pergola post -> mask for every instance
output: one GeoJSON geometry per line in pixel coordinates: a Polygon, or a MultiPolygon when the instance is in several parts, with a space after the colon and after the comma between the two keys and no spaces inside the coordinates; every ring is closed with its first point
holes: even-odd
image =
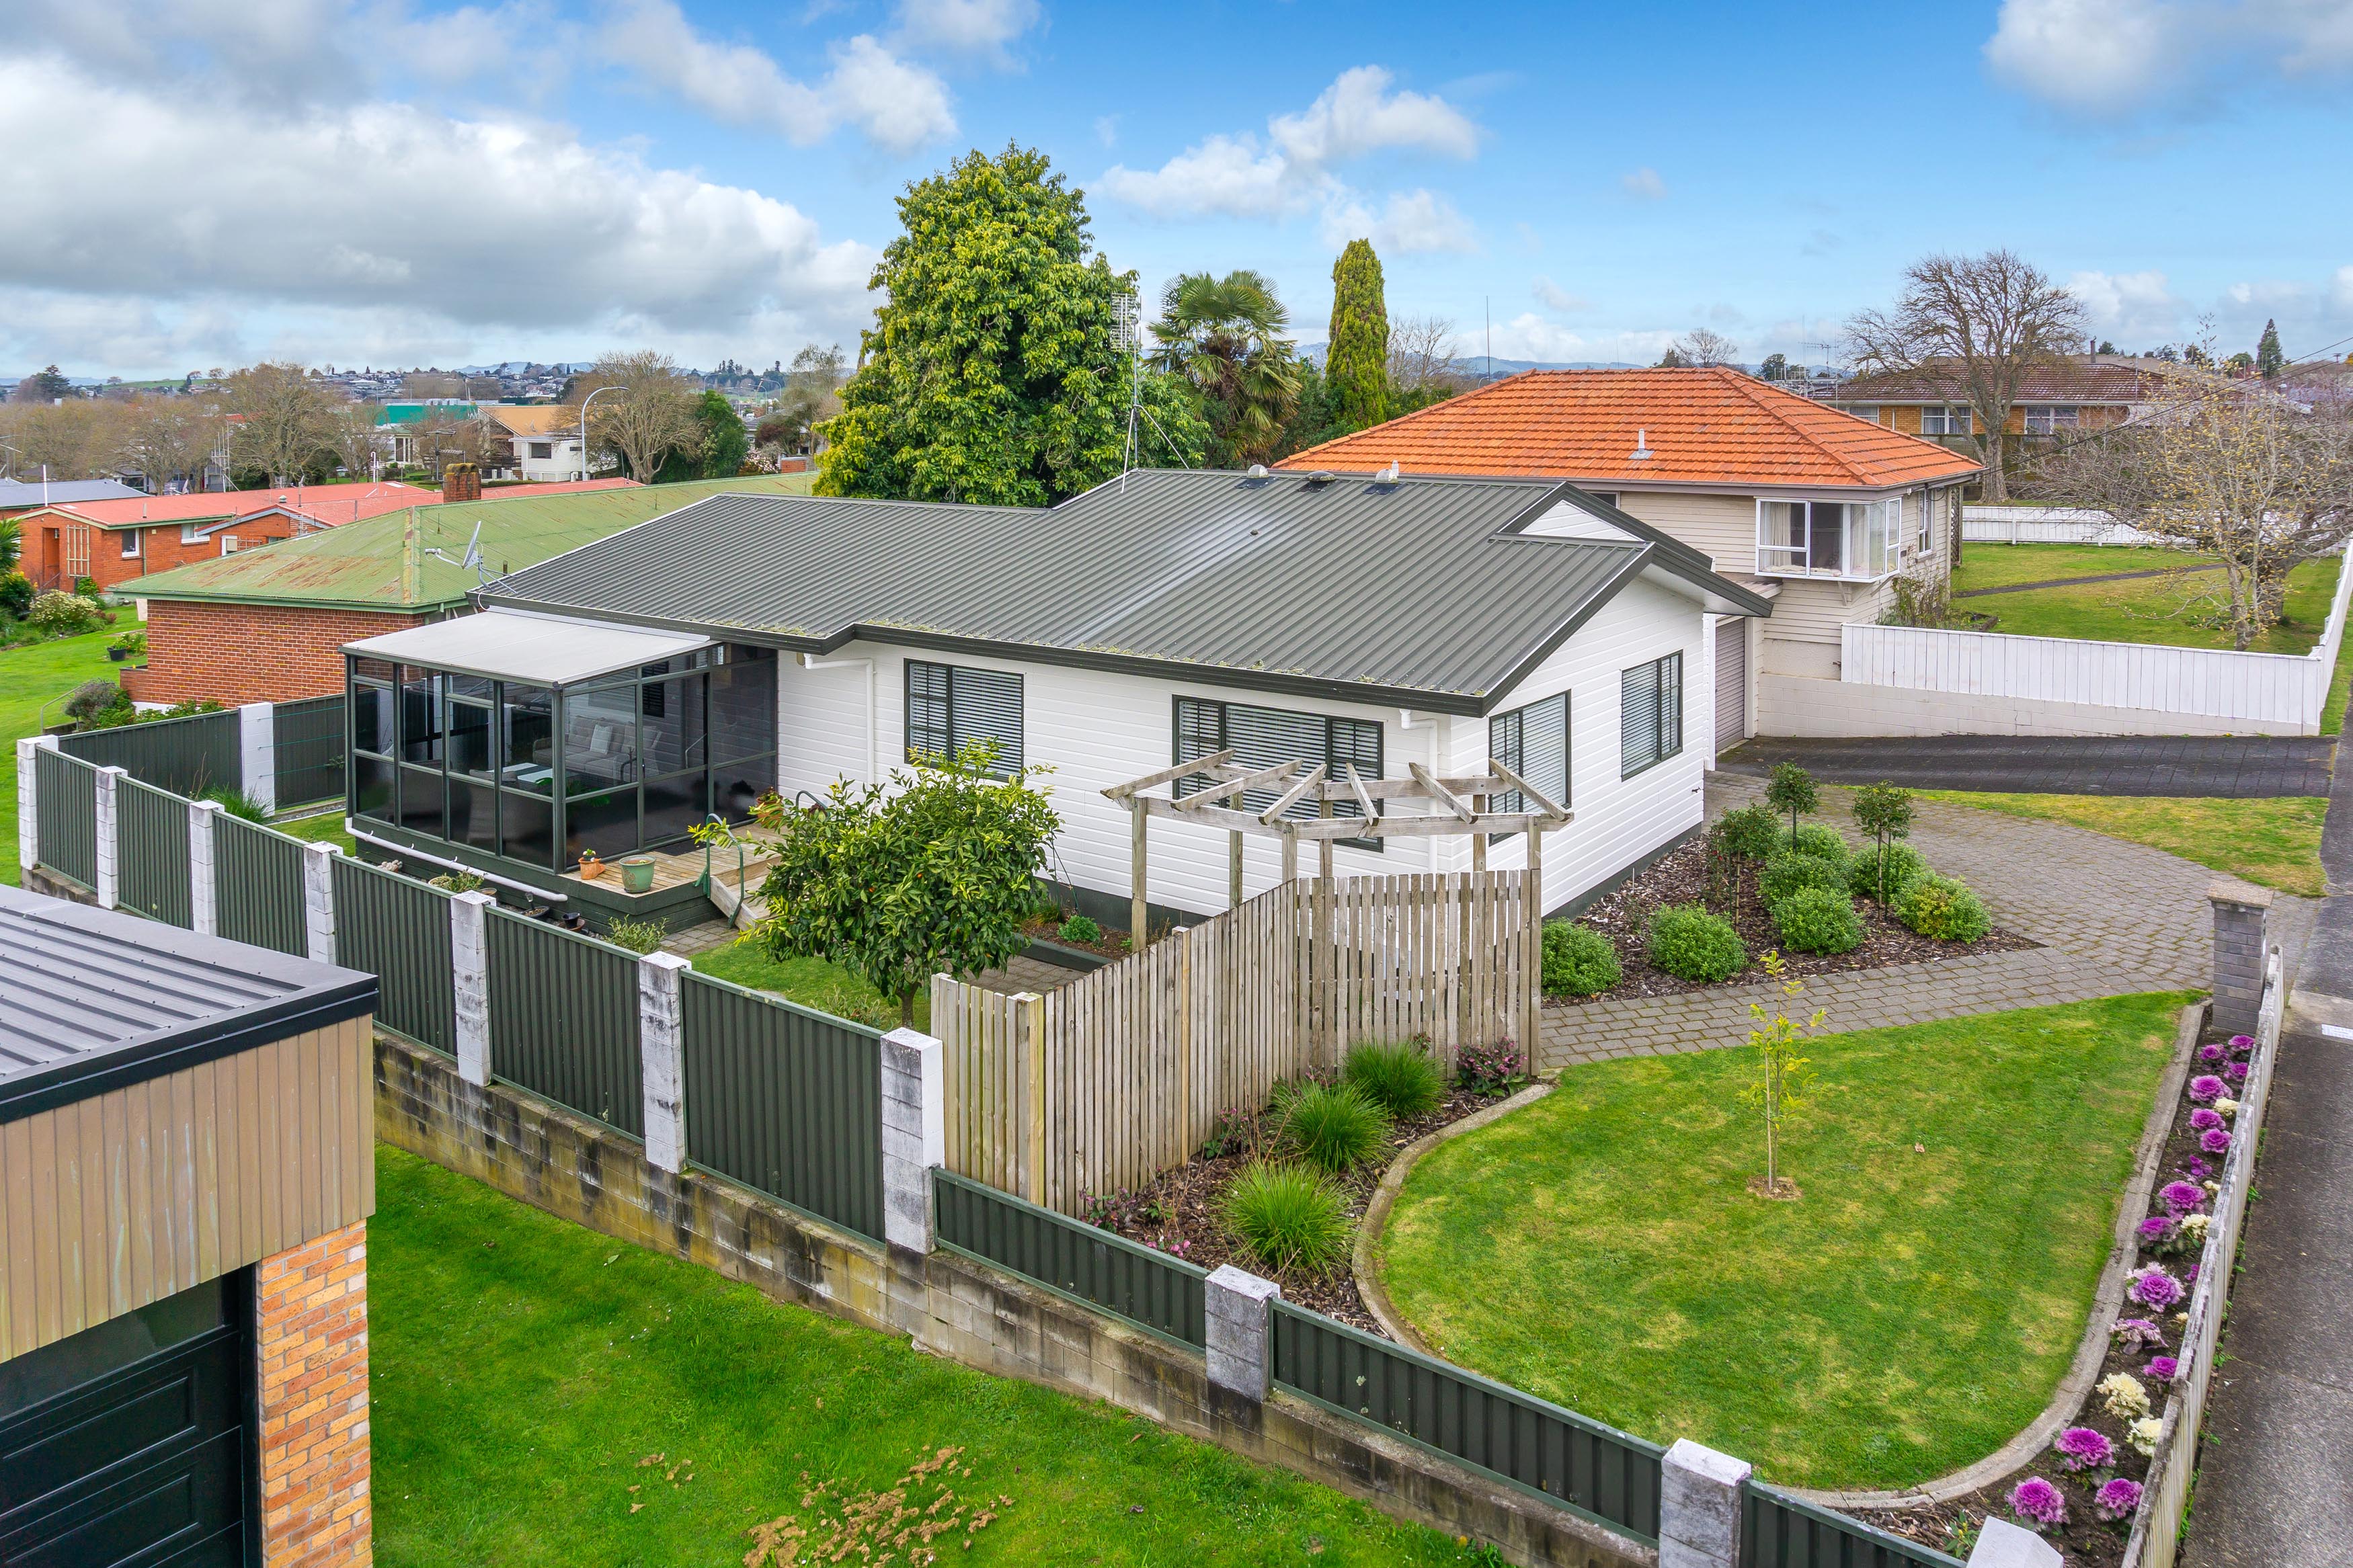
{"type": "Polygon", "coordinates": [[[1148,922],[1147,811],[1145,798],[1139,794],[1132,799],[1133,822],[1132,838],[1130,952],[1140,952],[1149,943],[1148,922]]]}
{"type": "MultiPolygon", "coordinates": [[[[1471,836],[1471,868],[1474,873],[1485,871],[1486,867],[1487,835],[1474,829],[1471,836]]],[[[1473,805],[1476,812],[1483,813],[1486,808],[1486,796],[1482,795],[1473,796],[1473,805]]]]}
{"type": "Polygon", "coordinates": [[[1543,957],[1544,881],[1541,844],[1541,827],[1532,826],[1527,834],[1525,912],[1525,967],[1526,971],[1525,995],[1526,1027],[1523,1042],[1523,1058],[1531,1072],[1537,1058],[1541,1021],[1541,968],[1543,957]]]}
{"type": "Polygon", "coordinates": [[[1229,908],[1239,908],[1244,900],[1244,837],[1238,829],[1229,833],[1229,908]]]}

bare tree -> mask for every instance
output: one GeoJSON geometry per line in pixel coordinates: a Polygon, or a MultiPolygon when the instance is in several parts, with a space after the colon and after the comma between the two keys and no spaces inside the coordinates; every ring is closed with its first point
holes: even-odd
{"type": "Polygon", "coordinates": [[[375,479],[384,451],[384,430],[378,422],[382,412],[374,403],[348,402],[332,408],[326,419],[327,445],[346,474],[356,479],[375,479]]]}
{"type": "Polygon", "coordinates": [[[1453,321],[1438,315],[1403,315],[1390,319],[1388,377],[1392,390],[1407,394],[1427,388],[1458,390],[1470,381],[1455,353],[1459,331],[1453,321]]]}
{"type": "Polygon", "coordinates": [[[471,462],[480,467],[489,466],[498,437],[489,421],[478,416],[461,416],[451,405],[429,405],[423,417],[406,428],[417,457],[437,484],[443,478],[446,468],[454,462],[471,462]]]}
{"type": "Polygon", "coordinates": [[[1972,437],[1986,468],[1985,499],[1997,503],[2008,496],[2003,466],[2006,425],[2029,372],[2061,357],[2082,340],[2082,310],[2074,297],[2014,253],[2000,248],[1977,257],[1929,256],[1908,268],[1896,305],[1889,311],[1866,310],[1850,319],[1845,330],[1847,353],[1858,371],[1866,374],[1910,374],[1972,413],[1972,437]]]}
{"type": "Polygon", "coordinates": [[[210,404],[187,397],[153,397],[139,399],[128,405],[119,449],[120,462],[145,477],[150,491],[162,494],[174,479],[187,479],[190,489],[200,488],[206,468],[222,444],[222,426],[210,404]]]}
{"type": "Polygon", "coordinates": [[[575,377],[568,393],[582,402],[602,386],[624,387],[596,403],[588,414],[592,442],[618,450],[638,482],[649,482],[668,452],[694,447],[701,435],[694,415],[699,391],[669,356],[649,351],[602,355],[590,372],[575,377]]]}
{"type": "Polygon", "coordinates": [[[1682,365],[1693,367],[1720,366],[1732,363],[1740,348],[1736,342],[1705,327],[1698,327],[1692,330],[1672,346],[1669,352],[1682,365]]]}
{"type": "Polygon", "coordinates": [[[264,471],[274,485],[294,482],[322,460],[329,442],[329,418],[337,400],[325,383],[301,364],[267,362],[237,372],[227,378],[226,405],[232,416],[231,451],[237,460],[264,471]]]}
{"type": "Polygon", "coordinates": [[[2036,492],[2106,510],[2122,521],[2200,554],[2221,557],[2221,593],[2211,574],[2179,573],[2185,613],[2229,629],[2234,647],[2244,651],[2283,617],[2288,573],[2304,562],[2340,554],[2353,533],[2353,420],[2338,410],[2311,413],[2255,384],[2239,381],[2211,366],[2186,363],[2159,369],[2163,395],[2142,418],[2059,452],[2036,482],[2036,492]]]}

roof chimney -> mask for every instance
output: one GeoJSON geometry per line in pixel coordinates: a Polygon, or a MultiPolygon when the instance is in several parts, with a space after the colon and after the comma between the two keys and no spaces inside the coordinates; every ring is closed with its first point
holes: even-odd
{"type": "Polygon", "coordinates": [[[444,504],[479,500],[482,495],[478,466],[470,461],[449,464],[444,470],[442,498],[444,504]]]}
{"type": "Polygon", "coordinates": [[[1639,461],[1647,459],[1655,455],[1648,446],[1646,428],[1640,428],[1635,449],[1630,454],[1630,460],[1639,461]]]}

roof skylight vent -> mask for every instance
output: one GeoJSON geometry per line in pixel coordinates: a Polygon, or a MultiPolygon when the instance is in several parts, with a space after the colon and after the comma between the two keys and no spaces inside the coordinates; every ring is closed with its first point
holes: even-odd
{"type": "Polygon", "coordinates": [[[1310,472],[1306,477],[1306,481],[1310,488],[1331,484],[1336,477],[1332,470],[1318,469],[1310,472]]]}
{"type": "Polygon", "coordinates": [[[1376,482],[1384,485],[1393,485],[1399,482],[1401,475],[1400,462],[1393,458],[1388,465],[1376,475],[1376,482]]]}
{"type": "Polygon", "coordinates": [[[1638,461],[1646,460],[1655,455],[1647,444],[1647,429],[1638,429],[1638,436],[1635,448],[1630,455],[1630,460],[1638,461]]]}

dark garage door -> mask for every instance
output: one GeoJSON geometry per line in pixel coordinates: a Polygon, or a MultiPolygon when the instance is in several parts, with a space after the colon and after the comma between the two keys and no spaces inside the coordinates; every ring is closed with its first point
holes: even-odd
{"type": "Polygon", "coordinates": [[[249,1272],[212,1282],[0,1365],[0,1568],[239,1568],[249,1562],[248,1522],[253,1472],[249,1415],[252,1358],[249,1272]]]}

